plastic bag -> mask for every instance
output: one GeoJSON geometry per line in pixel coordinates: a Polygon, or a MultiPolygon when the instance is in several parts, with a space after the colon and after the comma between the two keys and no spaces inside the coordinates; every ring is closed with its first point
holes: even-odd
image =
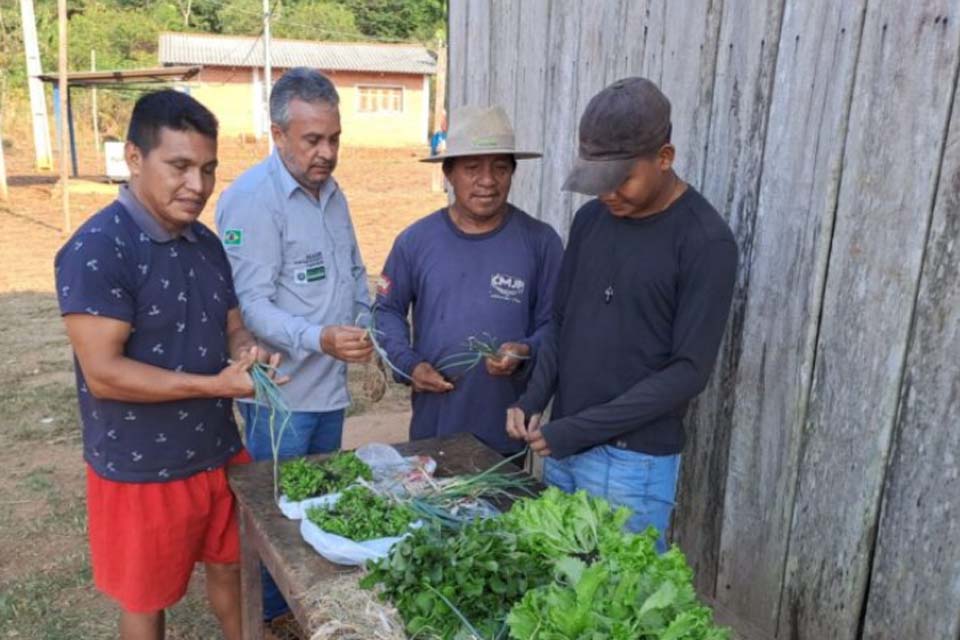
{"type": "MultiPolygon", "coordinates": [[[[358,542],[323,530],[305,517],[306,505],[303,510],[304,516],[301,521],[300,531],[304,540],[326,559],[331,562],[343,565],[361,565],[370,560],[385,558],[393,546],[407,536],[387,537],[358,542]]],[[[311,502],[315,505],[333,505],[339,498],[339,493],[303,501],[303,503],[311,502]]],[[[414,523],[411,527],[417,527],[420,523],[414,523]]]]}
{"type": "MultiPolygon", "coordinates": [[[[371,443],[362,446],[355,451],[356,455],[372,469],[374,487],[383,492],[399,492],[405,482],[415,482],[433,474],[437,465],[435,460],[428,456],[416,456],[404,457],[392,446],[380,443],[371,443]]],[[[307,509],[311,506],[329,503],[330,496],[322,496],[310,498],[298,502],[290,501],[284,494],[280,499],[278,505],[282,513],[289,519],[304,520],[307,509]]]]}

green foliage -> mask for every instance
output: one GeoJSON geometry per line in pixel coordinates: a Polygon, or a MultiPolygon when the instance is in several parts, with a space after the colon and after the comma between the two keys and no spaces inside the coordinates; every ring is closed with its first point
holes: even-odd
{"type": "Polygon", "coordinates": [[[592,554],[598,547],[602,537],[619,536],[630,515],[629,509],[621,508],[614,510],[605,500],[591,496],[582,490],[574,494],[567,494],[554,487],[550,487],[538,498],[517,501],[508,513],[504,515],[505,525],[517,531],[522,531],[530,544],[550,557],[592,554]]]}
{"type": "Polygon", "coordinates": [[[306,517],[324,531],[359,542],[379,538],[400,536],[406,532],[415,518],[414,512],[408,507],[388,500],[373,493],[368,487],[354,486],[343,491],[334,505],[309,507],[306,517]]]}
{"type": "Polygon", "coordinates": [[[280,487],[283,494],[290,500],[296,502],[310,497],[337,492],[347,487],[358,479],[372,480],[372,470],[352,452],[337,452],[322,462],[315,462],[302,458],[283,463],[280,468],[280,487]]]}
{"type": "Polygon", "coordinates": [[[277,18],[273,30],[277,37],[310,40],[350,41],[359,39],[362,35],[357,27],[353,13],[344,6],[331,2],[318,2],[302,1],[285,6],[277,18]]]}
{"type": "Polygon", "coordinates": [[[499,639],[507,636],[516,640],[728,640],[728,631],[713,625],[711,610],[698,602],[692,584],[692,572],[678,548],[659,556],[656,550],[657,533],[653,529],[641,534],[624,533],[623,526],[629,514],[583,492],[571,495],[552,488],[536,499],[521,499],[503,516],[472,522],[453,535],[438,526],[425,527],[396,546],[387,558],[373,565],[361,584],[368,588],[381,584],[381,595],[395,604],[413,637],[499,639]]]}
{"type": "Polygon", "coordinates": [[[344,0],[343,4],[355,15],[357,26],[363,34],[373,37],[430,42],[443,32],[445,27],[444,0],[344,0]]]}
{"type": "Polygon", "coordinates": [[[378,583],[382,585],[381,593],[395,605],[406,623],[408,633],[415,638],[454,638],[464,631],[464,619],[485,638],[492,638],[500,632],[510,607],[530,589],[550,581],[551,569],[546,559],[524,547],[517,534],[504,528],[499,518],[471,522],[453,536],[437,525],[424,526],[394,547],[389,557],[371,566],[371,571],[360,584],[369,588],[378,583]]]}
{"type": "Polygon", "coordinates": [[[511,637],[520,640],[575,640],[584,636],[600,640],[727,640],[729,632],[713,624],[711,610],[698,603],[692,584],[692,573],[682,553],[675,547],[663,555],[657,555],[655,547],[657,533],[651,529],[644,533],[605,537],[599,548],[598,560],[589,565],[581,560],[567,557],[556,563],[557,580],[551,584],[529,591],[508,615],[511,637]]]}

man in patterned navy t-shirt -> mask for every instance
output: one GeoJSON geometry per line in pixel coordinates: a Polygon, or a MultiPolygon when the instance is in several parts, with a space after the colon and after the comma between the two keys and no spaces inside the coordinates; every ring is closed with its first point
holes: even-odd
{"type": "Polygon", "coordinates": [[[249,367],[265,357],[242,322],[227,260],[217,236],[196,221],[215,185],[217,120],[195,99],[171,90],[142,96],[133,110],[125,152],[131,174],[130,185],[122,187],[117,200],[89,219],[66,243],[55,258],[59,304],[76,358],[76,374],[87,474],[88,521],[95,585],[121,604],[121,638],[162,638],[165,609],[183,597],[195,563],[205,562],[208,596],[227,639],[239,638],[241,630],[238,538],[233,497],[226,482],[226,465],[247,459],[233,418],[231,398],[253,395],[249,367]]]}

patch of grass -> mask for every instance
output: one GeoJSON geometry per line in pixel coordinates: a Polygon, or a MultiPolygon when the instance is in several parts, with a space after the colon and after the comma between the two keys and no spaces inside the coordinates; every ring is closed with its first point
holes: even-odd
{"type": "Polygon", "coordinates": [[[54,487],[53,469],[48,467],[41,467],[32,470],[22,478],[21,486],[32,493],[40,493],[44,494],[53,489],[54,487]]]}
{"type": "Polygon", "coordinates": [[[116,625],[103,615],[92,615],[87,606],[80,606],[78,600],[89,599],[88,587],[91,582],[90,566],[85,554],[77,554],[66,558],[51,570],[38,574],[27,576],[13,584],[0,586],[0,637],[15,637],[42,640],[61,640],[71,638],[108,638],[116,635],[116,625]]]}
{"type": "Polygon", "coordinates": [[[80,432],[75,393],[75,389],[70,385],[51,383],[35,387],[16,386],[7,388],[6,392],[4,418],[0,420],[0,439],[8,437],[16,441],[32,441],[60,437],[75,432],[79,438],[80,432]]]}

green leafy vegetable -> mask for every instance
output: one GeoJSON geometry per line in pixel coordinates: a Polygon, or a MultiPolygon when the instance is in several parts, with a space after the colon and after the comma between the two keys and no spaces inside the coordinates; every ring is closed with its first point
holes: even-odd
{"type": "Polygon", "coordinates": [[[415,520],[415,513],[405,505],[395,503],[374,493],[366,487],[354,486],[343,491],[334,505],[310,507],[306,513],[308,519],[323,530],[356,541],[362,541],[379,538],[400,536],[407,532],[411,523],[415,520]]]}
{"type": "Polygon", "coordinates": [[[619,537],[630,515],[630,511],[625,508],[613,509],[605,500],[591,496],[584,491],[569,495],[554,487],[550,487],[535,499],[518,500],[504,517],[504,526],[522,533],[527,544],[549,557],[556,558],[567,555],[585,556],[595,553],[603,536],[619,537]]]}
{"type": "Polygon", "coordinates": [[[499,517],[471,522],[453,534],[435,524],[425,526],[395,546],[387,558],[370,566],[370,572],[360,584],[368,588],[380,583],[382,596],[394,603],[404,620],[409,634],[419,638],[454,638],[479,634],[483,638],[502,637],[507,611],[531,588],[549,582],[552,572],[550,565],[543,557],[523,548],[516,533],[504,529],[499,517]]]}
{"type": "Polygon", "coordinates": [[[322,462],[316,462],[301,458],[283,463],[280,469],[280,487],[287,499],[296,502],[315,496],[338,492],[360,479],[371,481],[373,477],[371,469],[352,452],[337,452],[322,462]]]}
{"type": "Polygon", "coordinates": [[[612,640],[727,640],[729,632],[713,624],[711,611],[698,603],[692,584],[692,573],[682,553],[675,547],[665,554],[657,555],[655,546],[657,533],[651,528],[646,533],[602,536],[596,561],[588,566],[580,560],[568,558],[557,562],[557,580],[552,584],[532,590],[512,609],[507,619],[511,638],[518,640],[574,640],[585,637],[612,640]]]}

